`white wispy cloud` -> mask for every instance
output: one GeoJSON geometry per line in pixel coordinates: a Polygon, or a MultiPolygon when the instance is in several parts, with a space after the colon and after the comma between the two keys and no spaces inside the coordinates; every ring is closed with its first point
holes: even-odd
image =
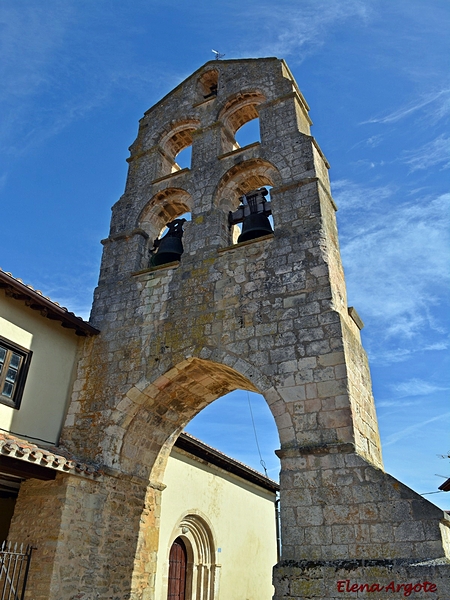
{"type": "Polygon", "coordinates": [[[441,169],[450,168],[450,137],[446,136],[442,134],[435,139],[412,151],[406,151],[404,154],[404,163],[410,166],[411,172],[428,169],[441,164],[441,169]]]}
{"type": "Polygon", "coordinates": [[[2,59],[0,63],[0,114],[0,150],[7,156],[21,155],[55,135],[96,108],[105,104],[117,89],[135,90],[138,94],[143,88],[148,91],[163,88],[178,78],[160,66],[152,64],[152,69],[142,69],[139,58],[132,56],[134,51],[120,27],[120,12],[104,12],[100,3],[83,8],[73,0],[62,3],[49,2],[41,6],[31,2],[0,4],[0,44],[2,59]]]}
{"type": "Polygon", "coordinates": [[[325,43],[328,30],[333,26],[351,19],[357,19],[361,21],[367,21],[373,13],[372,3],[359,0],[304,0],[300,3],[294,4],[289,1],[283,0],[276,5],[262,1],[255,6],[242,8],[239,13],[245,21],[251,20],[253,24],[254,35],[247,35],[246,39],[252,44],[250,49],[247,41],[243,41],[239,56],[270,56],[289,57],[292,64],[300,62],[312,51],[325,43]]]}
{"type": "Polygon", "coordinates": [[[448,387],[444,387],[418,378],[413,378],[391,386],[391,388],[399,397],[424,396],[432,394],[441,391],[445,391],[449,389],[448,387]]]}
{"type": "Polygon", "coordinates": [[[365,187],[353,181],[347,179],[332,181],[332,187],[334,198],[338,205],[340,210],[353,210],[357,208],[362,208],[366,210],[382,203],[393,196],[396,191],[396,187],[388,184],[384,186],[365,187]]]}
{"type": "Polygon", "coordinates": [[[387,436],[383,443],[383,448],[394,444],[401,439],[410,435],[419,430],[424,430],[426,426],[434,422],[444,420],[450,418],[450,412],[442,414],[425,421],[420,421],[411,426],[407,427],[387,436]]]}
{"type": "Polygon", "coordinates": [[[2,84],[0,91],[0,103],[3,118],[0,123],[0,140],[5,140],[17,134],[17,125],[30,108],[30,103],[35,95],[51,82],[52,74],[49,67],[54,61],[54,57],[60,51],[64,41],[64,33],[70,23],[72,11],[70,3],[64,3],[57,12],[36,5],[32,11],[22,7],[5,4],[0,5],[0,42],[2,59],[0,63],[0,77],[2,84]]]}
{"type": "Polygon", "coordinates": [[[447,351],[450,346],[449,342],[445,341],[429,344],[424,343],[414,344],[410,344],[407,346],[397,346],[393,348],[383,345],[380,347],[370,346],[370,356],[373,361],[381,365],[387,365],[404,362],[410,359],[415,355],[431,352],[438,352],[447,351]]]}
{"type": "Polygon", "coordinates": [[[376,405],[377,409],[382,408],[397,408],[403,411],[405,406],[417,406],[418,402],[410,401],[406,401],[403,399],[399,400],[377,400],[376,405]]]}
{"type": "MultiPolygon", "coordinates": [[[[342,211],[340,222],[342,253],[349,291],[349,301],[366,317],[375,319],[381,329],[377,334],[387,337],[411,338],[423,329],[441,330],[432,313],[433,306],[437,305],[450,278],[448,256],[450,243],[448,229],[450,194],[444,194],[434,198],[424,197],[418,202],[405,202],[398,204],[394,189],[388,186],[369,189],[347,181],[339,181],[334,186],[336,200],[342,211]]],[[[404,356],[404,351],[400,345],[400,361],[404,356]]]]}
{"type": "Polygon", "coordinates": [[[1,99],[7,98],[23,99],[34,93],[37,87],[49,81],[50,74],[47,70],[48,63],[63,44],[66,30],[70,23],[73,13],[70,1],[54,10],[45,6],[34,5],[33,10],[27,10],[31,6],[16,6],[6,3],[0,4],[0,38],[2,57],[0,68],[2,83],[0,94],[1,99]]]}
{"type": "Polygon", "coordinates": [[[450,347],[448,342],[437,342],[439,343],[434,343],[423,347],[424,351],[439,351],[446,350],[450,347]]]}
{"type": "Polygon", "coordinates": [[[381,116],[372,117],[369,119],[360,123],[361,125],[365,124],[374,123],[386,124],[395,123],[409,116],[426,107],[430,108],[427,112],[432,114],[435,119],[440,119],[449,114],[450,110],[450,88],[445,88],[433,93],[417,98],[405,105],[400,107],[389,113],[381,116]]]}
{"type": "Polygon", "coordinates": [[[379,134],[377,134],[361,140],[350,147],[347,151],[348,152],[358,147],[365,147],[374,148],[381,144],[383,140],[383,135],[379,134]]]}

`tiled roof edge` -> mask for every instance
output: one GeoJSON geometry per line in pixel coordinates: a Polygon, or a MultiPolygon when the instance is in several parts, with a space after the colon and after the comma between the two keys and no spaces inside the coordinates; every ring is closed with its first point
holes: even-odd
{"type": "Polygon", "coordinates": [[[73,457],[63,455],[59,453],[58,448],[43,448],[9,433],[0,432],[0,456],[4,456],[41,467],[64,473],[92,478],[97,478],[101,476],[102,472],[98,467],[86,464],[78,461],[73,457]]]}

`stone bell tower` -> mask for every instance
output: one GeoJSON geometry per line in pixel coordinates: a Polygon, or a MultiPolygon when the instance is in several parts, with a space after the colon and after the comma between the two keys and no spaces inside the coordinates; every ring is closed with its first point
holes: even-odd
{"type": "Polygon", "coordinates": [[[101,334],[86,344],[62,441],[76,455],[104,466],[102,481],[60,485],[66,541],[54,550],[55,564],[72,552],[73,589],[79,589],[79,598],[126,598],[153,599],[162,475],[170,449],[182,429],[204,406],[238,387],[262,393],[271,409],[280,437],[282,558],[274,570],[275,600],[353,598],[377,591],[380,600],[390,583],[421,585],[414,592],[416,598],[450,599],[445,567],[437,564],[445,553],[439,526],[449,532],[442,512],[383,471],[379,436],[367,359],[360,340],[361,322],[355,310],[348,307],[326,159],[311,133],[308,106],[284,60],[270,58],[208,62],[143,115],[131,153],[125,193],[114,206],[91,317],[101,334]],[[273,218],[273,232],[264,226],[237,243],[237,225],[251,214],[273,218]],[[259,117],[261,142],[239,148],[234,135],[244,123],[259,117]],[[179,152],[192,144],[192,167],[181,169],[175,161],[179,152]],[[74,552],[84,535],[89,540],[80,555],[74,552]],[[168,223],[171,242],[159,235],[168,223]],[[189,212],[191,221],[172,223],[189,212]]]}

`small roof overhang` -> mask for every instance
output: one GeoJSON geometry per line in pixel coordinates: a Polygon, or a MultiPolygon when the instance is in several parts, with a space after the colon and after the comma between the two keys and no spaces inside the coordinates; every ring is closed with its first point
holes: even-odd
{"type": "Polygon", "coordinates": [[[52,447],[44,448],[6,432],[0,432],[0,476],[4,474],[25,479],[32,478],[44,480],[50,480],[55,478],[58,472],[92,478],[96,478],[103,474],[98,467],[80,462],[60,448],[52,447]]]}
{"type": "Polygon", "coordinates": [[[90,336],[99,334],[100,331],[73,313],[69,312],[67,308],[62,306],[43,295],[41,291],[35,290],[32,286],[24,284],[21,280],[16,278],[11,274],[0,269],[0,288],[4,289],[6,294],[15,299],[24,301],[29,308],[39,311],[41,315],[49,319],[60,321],[62,326],[66,328],[73,329],[78,336],[90,336]]]}
{"type": "Polygon", "coordinates": [[[450,491],[450,478],[449,478],[438,488],[439,490],[447,492],[450,491]]]}

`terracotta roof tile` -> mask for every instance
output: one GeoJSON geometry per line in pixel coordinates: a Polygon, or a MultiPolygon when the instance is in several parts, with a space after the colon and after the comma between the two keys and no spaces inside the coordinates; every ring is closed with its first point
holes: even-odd
{"type": "Polygon", "coordinates": [[[0,456],[5,456],[36,465],[61,472],[86,476],[95,478],[101,475],[102,471],[96,467],[79,462],[62,449],[54,447],[46,448],[42,448],[33,443],[29,442],[9,433],[4,432],[0,432],[0,456]]]}

